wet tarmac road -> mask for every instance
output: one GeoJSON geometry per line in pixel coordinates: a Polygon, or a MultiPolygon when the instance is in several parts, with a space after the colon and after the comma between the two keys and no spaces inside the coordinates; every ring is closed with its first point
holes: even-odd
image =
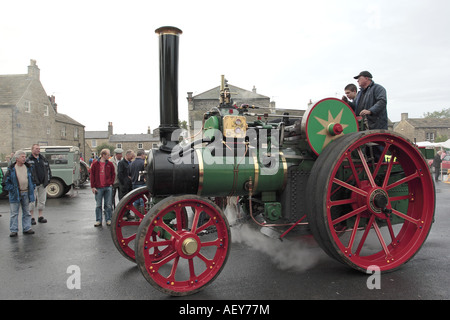
{"type": "MultiPolygon", "coordinates": [[[[9,238],[9,204],[7,200],[0,200],[0,299],[72,299],[165,300],[173,299],[154,289],[142,276],[136,265],[122,257],[113,244],[109,227],[94,228],[94,198],[89,188],[77,189],[74,196],[48,200],[45,213],[48,223],[34,225],[35,235],[23,235],[21,229],[17,238],[9,238]],[[74,266],[80,270],[80,288],[68,289],[68,281],[74,266]]],[[[227,264],[216,280],[204,290],[195,295],[176,299],[191,300],[235,300],[354,299],[450,299],[450,275],[448,268],[450,262],[450,184],[439,183],[437,187],[437,202],[436,221],[425,245],[413,259],[399,270],[381,276],[381,289],[367,289],[368,275],[356,272],[330,258],[318,248],[299,248],[294,258],[302,261],[297,265],[285,265],[280,256],[272,256],[245,242],[233,243],[227,264]]]]}

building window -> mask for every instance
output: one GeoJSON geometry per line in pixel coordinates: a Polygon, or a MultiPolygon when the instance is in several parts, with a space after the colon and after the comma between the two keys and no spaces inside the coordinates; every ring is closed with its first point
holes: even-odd
{"type": "Polygon", "coordinates": [[[48,105],[44,105],[44,116],[49,116],[49,109],[48,105]]]}
{"type": "Polygon", "coordinates": [[[30,113],[31,111],[31,102],[27,100],[24,102],[25,112],[30,113]]]}
{"type": "Polygon", "coordinates": [[[426,135],[426,140],[432,142],[434,142],[435,138],[435,133],[433,132],[427,132],[426,135]]]}
{"type": "Polygon", "coordinates": [[[137,148],[139,149],[143,149],[143,143],[138,143],[137,148]]]}
{"type": "Polygon", "coordinates": [[[78,139],[79,137],[79,132],[78,127],[75,127],[74,130],[74,139],[78,139]]]}
{"type": "Polygon", "coordinates": [[[49,128],[47,128],[47,135],[50,135],[51,133],[51,129],[49,128]]]}
{"type": "Polygon", "coordinates": [[[92,139],[91,141],[91,145],[94,149],[95,148],[97,147],[97,143],[96,139],[92,139]]]}
{"type": "Polygon", "coordinates": [[[66,128],[64,125],[61,129],[61,138],[64,138],[62,139],[66,138],[66,128]]]}
{"type": "Polygon", "coordinates": [[[116,148],[122,148],[122,144],[121,143],[117,143],[116,146],[116,148]]]}

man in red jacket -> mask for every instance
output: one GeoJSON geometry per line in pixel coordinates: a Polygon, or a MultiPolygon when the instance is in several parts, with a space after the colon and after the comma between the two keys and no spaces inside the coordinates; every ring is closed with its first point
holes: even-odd
{"type": "Polygon", "coordinates": [[[91,167],[90,180],[92,191],[94,193],[96,202],[96,222],[94,226],[98,227],[102,225],[102,199],[104,204],[106,225],[111,225],[112,213],[112,185],[114,184],[115,176],[115,169],[113,164],[108,160],[110,157],[110,153],[109,149],[103,149],[100,154],[100,158],[98,161],[94,161],[91,167]]]}

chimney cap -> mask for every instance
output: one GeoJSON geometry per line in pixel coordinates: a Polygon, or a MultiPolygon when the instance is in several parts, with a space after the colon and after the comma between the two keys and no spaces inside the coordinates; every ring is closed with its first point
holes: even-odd
{"type": "Polygon", "coordinates": [[[169,34],[178,35],[182,34],[182,30],[181,30],[178,28],[171,26],[164,26],[155,30],[155,34],[156,33],[160,35],[162,35],[169,34]]]}

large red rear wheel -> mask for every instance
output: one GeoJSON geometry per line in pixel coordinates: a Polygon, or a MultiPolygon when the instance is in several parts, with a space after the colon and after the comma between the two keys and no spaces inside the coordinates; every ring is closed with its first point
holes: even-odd
{"type": "Polygon", "coordinates": [[[182,296],[192,294],[201,290],[213,281],[222,270],[228,257],[231,240],[228,222],[221,209],[211,201],[194,195],[186,195],[184,196],[172,196],[161,201],[151,208],[150,212],[142,221],[137,234],[136,260],[141,271],[148,282],[164,293],[176,296],[182,296]]]}
{"type": "Polygon", "coordinates": [[[435,206],[435,194],[434,185],[426,161],[416,147],[400,135],[385,131],[364,131],[343,136],[324,150],[315,163],[310,176],[308,188],[308,219],[313,235],[322,248],[333,258],[365,273],[370,266],[377,266],[382,271],[394,270],[410,260],[419,250],[426,239],[433,223],[435,206]]]}

